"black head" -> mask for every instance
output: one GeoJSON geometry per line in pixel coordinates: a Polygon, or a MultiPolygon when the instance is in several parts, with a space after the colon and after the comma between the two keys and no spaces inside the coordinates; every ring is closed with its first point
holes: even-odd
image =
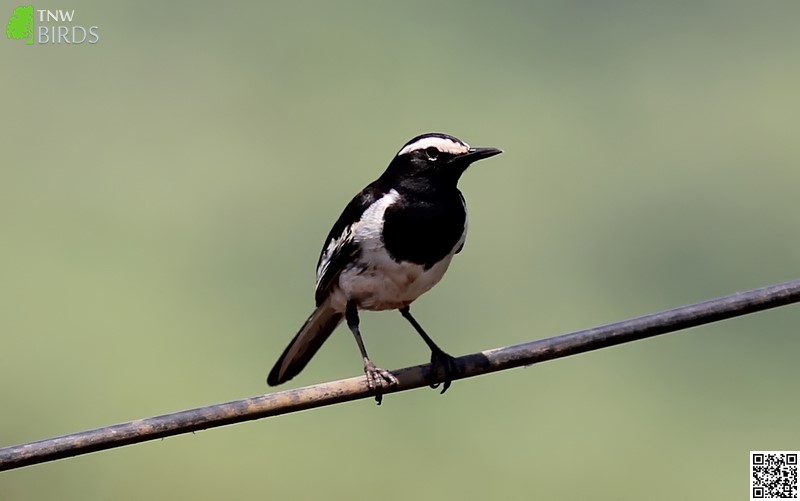
{"type": "Polygon", "coordinates": [[[416,137],[407,142],[399,151],[383,175],[402,180],[424,179],[455,184],[469,165],[476,161],[502,153],[500,149],[490,147],[474,148],[452,136],[440,133],[428,133],[416,137]]]}

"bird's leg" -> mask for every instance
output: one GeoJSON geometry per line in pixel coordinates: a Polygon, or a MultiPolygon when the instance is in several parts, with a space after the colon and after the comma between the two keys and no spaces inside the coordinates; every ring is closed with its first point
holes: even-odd
{"type": "MultiPolygon", "coordinates": [[[[411,314],[409,305],[399,310],[403,317],[409,321],[431,350],[431,367],[432,373],[436,374],[441,368],[444,373],[445,377],[441,395],[451,386],[451,378],[459,373],[455,358],[450,355],[437,346],[411,314]]],[[[430,384],[431,388],[437,388],[440,383],[430,384]]]]}
{"type": "Polygon", "coordinates": [[[359,319],[356,305],[353,301],[347,302],[345,314],[347,324],[354,336],[364,362],[364,370],[366,375],[368,386],[371,390],[375,392],[375,398],[378,405],[382,403],[382,394],[383,390],[386,386],[399,384],[397,378],[390,372],[384,369],[378,368],[369,358],[359,330],[359,319]]]}

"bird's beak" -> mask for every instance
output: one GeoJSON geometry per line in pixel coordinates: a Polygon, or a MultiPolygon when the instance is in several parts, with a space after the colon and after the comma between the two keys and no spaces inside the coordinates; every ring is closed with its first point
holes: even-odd
{"type": "Polygon", "coordinates": [[[459,157],[459,160],[464,160],[470,163],[487,158],[503,153],[503,150],[497,148],[489,147],[480,147],[476,148],[470,148],[467,153],[459,157]]]}

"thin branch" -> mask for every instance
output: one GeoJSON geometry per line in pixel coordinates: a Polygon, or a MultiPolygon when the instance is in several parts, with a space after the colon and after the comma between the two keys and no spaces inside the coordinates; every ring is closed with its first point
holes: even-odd
{"type": "MultiPolygon", "coordinates": [[[[0,471],[21,467],[170,436],[370,397],[364,376],[331,382],[153,417],[25,444],[0,449],[0,471]]],[[[564,357],[777,307],[800,301],[800,279],[774,285],[564,335],[485,351],[458,358],[459,379],[466,378],[564,357]]],[[[385,393],[391,393],[421,387],[441,380],[441,374],[431,374],[429,364],[394,371],[400,383],[385,393]]]]}

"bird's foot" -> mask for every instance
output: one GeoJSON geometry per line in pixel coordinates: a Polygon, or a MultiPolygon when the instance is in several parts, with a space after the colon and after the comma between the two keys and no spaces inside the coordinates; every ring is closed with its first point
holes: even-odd
{"type": "Polygon", "coordinates": [[[366,376],[369,389],[375,393],[375,398],[378,405],[382,404],[383,391],[389,387],[398,384],[397,378],[390,372],[384,369],[376,367],[368,358],[365,362],[364,369],[366,376]]]}
{"type": "MultiPolygon", "coordinates": [[[[434,375],[438,374],[440,370],[444,372],[445,377],[440,394],[444,394],[451,385],[451,379],[459,373],[458,367],[455,358],[441,350],[434,350],[431,354],[431,371],[434,375]]],[[[430,385],[430,387],[436,389],[441,383],[435,383],[430,385]]]]}

